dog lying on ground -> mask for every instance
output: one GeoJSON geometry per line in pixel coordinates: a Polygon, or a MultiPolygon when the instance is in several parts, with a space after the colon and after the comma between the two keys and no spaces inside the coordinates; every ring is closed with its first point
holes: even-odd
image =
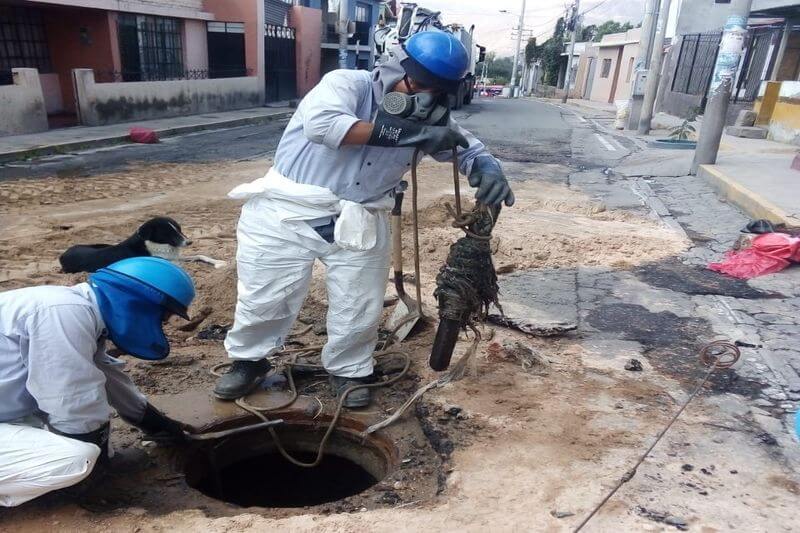
{"type": "Polygon", "coordinates": [[[76,245],[67,249],[58,259],[64,273],[93,272],[120,260],[133,257],[152,256],[159,257],[170,260],[178,260],[180,253],[180,248],[190,245],[191,241],[183,234],[180,226],[174,219],[167,217],[155,217],[142,224],[133,235],[116,245],[102,244],[76,245]]]}

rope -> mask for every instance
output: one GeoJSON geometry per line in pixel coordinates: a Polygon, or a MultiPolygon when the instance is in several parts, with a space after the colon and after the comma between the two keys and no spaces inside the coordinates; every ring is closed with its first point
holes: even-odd
{"type": "Polygon", "coordinates": [[[728,368],[737,362],[741,354],[737,346],[727,341],[715,341],[701,348],[700,359],[703,364],[710,367],[698,385],[681,406],[669,422],[659,433],[654,441],[644,453],[640,456],[635,465],[624,474],[613,488],[580,524],[575,528],[574,533],[579,532],[614,495],[622,486],[634,477],[639,467],[696,396],[703,388],[715,370],[719,368],[728,368]]]}
{"type": "MultiPolygon", "coordinates": [[[[407,353],[397,350],[390,350],[374,354],[378,357],[393,355],[401,355],[405,358],[404,368],[399,372],[386,381],[378,383],[359,384],[350,387],[343,392],[339,399],[336,409],[329,425],[319,444],[315,460],[309,463],[303,462],[291,456],[283,446],[275,429],[271,426],[267,428],[274,442],[279,453],[288,461],[297,466],[305,468],[312,468],[317,466],[322,462],[327,443],[337,424],[343,409],[343,405],[348,395],[357,390],[364,389],[370,389],[388,386],[396,382],[406,375],[410,368],[411,360],[407,353]]],[[[264,413],[284,408],[294,402],[298,396],[292,376],[291,367],[293,363],[289,363],[287,374],[292,392],[292,397],[291,401],[281,406],[272,408],[266,408],[250,405],[242,398],[236,400],[236,405],[256,416],[264,422],[270,421],[264,413]]],[[[321,367],[321,365],[313,365],[321,367]]]]}

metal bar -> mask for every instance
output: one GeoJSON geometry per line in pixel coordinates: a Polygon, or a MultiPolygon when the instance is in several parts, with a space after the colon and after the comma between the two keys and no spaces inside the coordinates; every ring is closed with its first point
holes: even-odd
{"type": "Polygon", "coordinates": [[[277,419],[264,422],[260,422],[255,424],[214,432],[202,433],[196,434],[185,432],[186,437],[190,440],[195,441],[201,441],[216,440],[242,433],[275,426],[283,423],[284,419],[277,419]]]}

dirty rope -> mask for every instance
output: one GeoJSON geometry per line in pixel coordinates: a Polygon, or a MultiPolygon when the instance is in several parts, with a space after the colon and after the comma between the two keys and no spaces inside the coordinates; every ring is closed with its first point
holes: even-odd
{"type": "Polygon", "coordinates": [[[740,354],[738,347],[727,341],[718,340],[710,343],[702,348],[699,355],[701,363],[709,368],[702,380],[659,434],[650,446],[638,460],[634,466],[625,473],[613,488],[580,524],[575,528],[574,533],[579,532],[614,495],[622,486],[634,477],[638,468],[680,416],[697,394],[701,391],[712,375],[715,370],[729,368],[739,360],[740,354]]]}
{"type": "MultiPolygon", "coordinates": [[[[444,204],[454,220],[452,226],[463,230],[467,234],[452,245],[446,262],[437,276],[437,288],[434,293],[438,303],[440,320],[450,319],[458,322],[462,329],[470,328],[475,334],[472,344],[461,358],[447,373],[419,388],[405,403],[386,419],[369,427],[362,434],[362,438],[393,423],[429,390],[461,379],[466,371],[468,363],[477,350],[481,335],[473,323],[484,319],[490,304],[494,303],[499,308],[497,278],[491,256],[490,241],[496,215],[485,206],[476,206],[470,214],[462,213],[457,152],[454,147],[452,157],[453,180],[455,199],[455,210],[448,204],[444,204]]],[[[417,173],[419,150],[414,153],[411,173],[413,208],[415,258],[416,273],[419,273],[419,255],[417,213],[417,192],[418,188],[417,173]]],[[[420,303],[419,289],[421,284],[417,283],[417,298],[420,303]]]]}
{"type": "MultiPolygon", "coordinates": [[[[456,320],[463,329],[485,318],[491,303],[501,309],[498,299],[499,288],[490,248],[491,233],[495,223],[495,214],[487,207],[479,204],[468,214],[462,213],[459,186],[458,164],[455,151],[453,157],[453,174],[456,206],[455,211],[448,203],[446,206],[454,220],[452,225],[463,230],[467,234],[451,246],[447,259],[436,278],[437,287],[434,294],[438,302],[440,319],[456,320]]],[[[412,169],[412,181],[417,177],[412,169]]]]}

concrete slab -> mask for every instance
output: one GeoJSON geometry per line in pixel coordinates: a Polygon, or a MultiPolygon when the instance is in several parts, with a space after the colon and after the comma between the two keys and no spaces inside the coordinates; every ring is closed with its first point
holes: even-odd
{"type": "Polygon", "coordinates": [[[495,313],[490,315],[490,319],[494,322],[508,325],[524,332],[543,336],[563,333],[576,328],[578,319],[577,286],[575,271],[567,269],[559,270],[550,269],[517,272],[499,278],[500,300],[504,313],[504,319],[495,313]]]}
{"type": "Polygon", "coordinates": [[[750,139],[766,139],[768,131],[759,127],[733,125],[726,128],[726,133],[731,136],[750,139]]]}
{"type": "Polygon", "coordinates": [[[694,150],[668,150],[650,149],[630,155],[622,165],[613,168],[616,173],[626,177],[673,176],[683,176],[688,174],[694,154],[694,150]]]}
{"type": "Polygon", "coordinates": [[[33,134],[0,137],[0,163],[77,150],[81,150],[129,142],[129,131],[131,127],[138,126],[153,129],[161,138],[203,130],[227,128],[245,125],[259,124],[290,117],[295,110],[287,108],[272,108],[260,107],[234,111],[123,123],[106,126],[64,128],[33,134]]]}

